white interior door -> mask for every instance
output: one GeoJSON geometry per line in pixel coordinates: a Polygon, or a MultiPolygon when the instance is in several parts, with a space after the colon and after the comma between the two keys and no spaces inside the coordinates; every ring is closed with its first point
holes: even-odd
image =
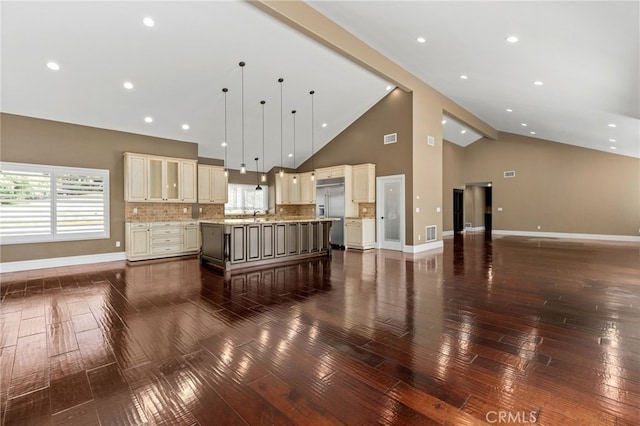
{"type": "Polygon", "coordinates": [[[377,239],[379,248],[403,251],[404,246],[405,214],[404,175],[395,175],[393,176],[378,177],[376,180],[377,187],[376,207],[377,239]]]}

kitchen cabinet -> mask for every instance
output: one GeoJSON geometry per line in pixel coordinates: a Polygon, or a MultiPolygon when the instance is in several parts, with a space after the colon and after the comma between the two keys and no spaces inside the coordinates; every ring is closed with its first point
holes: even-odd
{"type": "Polygon", "coordinates": [[[124,158],[125,163],[124,172],[124,176],[125,186],[124,190],[125,194],[125,201],[138,202],[142,202],[147,201],[148,195],[147,191],[148,185],[148,157],[140,155],[128,153],[125,153],[124,158]]]}
{"type": "Polygon", "coordinates": [[[200,234],[197,220],[187,222],[127,222],[125,229],[125,247],[127,259],[131,261],[151,259],[192,254],[196,254],[200,248],[200,234]]]}
{"type": "Polygon", "coordinates": [[[192,203],[196,202],[196,174],[197,160],[153,156],[142,154],[124,153],[125,168],[124,182],[125,186],[125,201],[132,202],[165,202],[192,203]]]}
{"type": "Polygon", "coordinates": [[[315,172],[316,179],[327,179],[341,177],[345,177],[347,170],[348,166],[341,165],[339,166],[335,166],[323,168],[316,169],[315,172]]]}
{"type": "Polygon", "coordinates": [[[150,228],[148,223],[127,223],[126,225],[125,248],[127,257],[141,257],[148,256],[150,252],[150,228]]]}
{"type": "Polygon", "coordinates": [[[225,204],[228,200],[228,181],[222,166],[198,165],[198,202],[202,204],[225,204]]]}
{"type": "Polygon", "coordinates": [[[370,219],[353,218],[345,220],[345,228],[346,232],[345,245],[348,248],[360,249],[362,250],[375,248],[375,219],[370,219]]]}
{"type": "Polygon", "coordinates": [[[249,219],[242,221],[222,220],[200,221],[202,241],[202,247],[200,258],[202,262],[228,271],[246,268],[257,268],[315,256],[331,255],[331,248],[329,244],[329,237],[333,219],[307,220],[303,219],[287,221],[278,220],[262,222],[249,219]]]}
{"type": "Polygon", "coordinates": [[[300,204],[300,188],[301,184],[300,183],[299,174],[295,173],[287,173],[284,178],[287,180],[288,196],[288,204],[300,204]]]}
{"type": "Polygon", "coordinates": [[[352,194],[353,203],[371,203],[375,202],[375,164],[362,164],[352,166],[352,183],[353,187],[352,194]]]}
{"type": "Polygon", "coordinates": [[[275,191],[276,204],[315,204],[315,180],[311,180],[312,172],[305,173],[285,173],[282,178],[276,174],[275,191]]]}
{"type": "Polygon", "coordinates": [[[199,250],[200,246],[200,237],[199,226],[197,221],[193,221],[189,222],[184,222],[184,251],[195,251],[199,250]]]}
{"type": "Polygon", "coordinates": [[[316,204],[316,183],[314,179],[312,179],[313,174],[312,172],[308,172],[299,174],[298,183],[300,187],[300,195],[299,200],[301,204],[316,204]]]}

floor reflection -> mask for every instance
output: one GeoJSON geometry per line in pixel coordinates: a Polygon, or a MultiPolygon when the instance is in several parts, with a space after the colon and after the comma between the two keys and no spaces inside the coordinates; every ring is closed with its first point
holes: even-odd
{"type": "Polygon", "coordinates": [[[453,424],[478,423],[490,410],[536,411],[545,424],[631,423],[637,416],[638,353],[639,254],[635,246],[507,237],[492,239],[489,234],[472,234],[445,239],[443,252],[412,254],[387,251],[335,251],[332,257],[235,274],[227,279],[193,259],[134,264],[121,262],[2,275],[0,322],[0,416],[3,424],[287,424],[292,423],[367,424],[380,422],[414,424],[448,421],[453,424]]]}

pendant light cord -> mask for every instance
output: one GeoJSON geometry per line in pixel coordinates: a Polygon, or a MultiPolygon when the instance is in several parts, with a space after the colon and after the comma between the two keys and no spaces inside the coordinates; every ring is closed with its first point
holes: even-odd
{"type": "Polygon", "coordinates": [[[224,166],[226,169],[227,165],[227,148],[228,144],[227,139],[227,94],[228,90],[227,88],[223,88],[222,90],[224,94],[224,166]]]}
{"type": "Polygon", "coordinates": [[[262,106],[262,157],[263,161],[262,172],[264,175],[265,154],[265,105],[266,101],[262,100],[260,103],[262,106]]]}
{"type": "Polygon", "coordinates": [[[311,97],[311,143],[312,147],[311,160],[311,171],[313,174],[314,170],[314,95],[315,91],[311,89],[310,93],[311,97]]]}
{"type": "Polygon", "coordinates": [[[281,159],[280,166],[282,169],[283,165],[283,83],[284,79],[279,77],[278,81],[280,84],[280,112],[281,124],[280,128],[281,132],[281,145],[280,143],[281,159]]]}
{"type": "Polygon", "coordinates": [[[293,167],[295,170],[296,166],[296,122],[295,118],[296,110],[292,110],[293,120],[293,167]]]}
{"type": "Polygon", "coordinates": [[[245,165],[244,144],[244,70],[245,62],[240,62],[239,64],[241,68],[241,94],[242,92],[241,101],[241,122],[242,130],[241,128],[242,146],[242,164],[245,165]]]}

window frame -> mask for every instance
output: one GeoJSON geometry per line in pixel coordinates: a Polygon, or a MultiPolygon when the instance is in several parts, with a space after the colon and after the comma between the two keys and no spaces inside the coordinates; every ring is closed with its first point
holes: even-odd
{"type": "MultiPolygon", "coordinates": [[[[110,239],[110,171],[106,169],[97,169],[22,163],[8,162],[0,162],[0,174],[15,172],[40,173],[49,174],[49,198],[45,201],[49,202],[50,226],[49,234],[0,236],[0,245],[4,245],[38,243],[106,239],[110,239]],[[102,178],[103,186],[102,197],[104,226],[103,231],[68,233],[58,233],[58,213],[62,213],[58,209],[58,200],[57,185],[58,175],[97,176],[102,178]]],[[[0,219],[3,213],[0,212],[0,219]]]]}
{"type": "MultiPolygon", "coordinates": [[[[268,212],[269,206],[269,189],[268,185],[261,185],[262,189],[263,197],[263,206],[259,208],[251,208],[242,206],[238,209],[234,209],[228,208],[230,201],[224,204],[224,213],[228,215],[252,215],[255,210],[257,210],[264,213],[268,212]]],[[[231,195],[232,191],[234,191],[236,187],[247,187],[245,192],[250,191],[248,187],[252,187],[255,192],[255,185],[251,184],[233,183],[228,183],[227,187],[228,195],[228,200],[232,200],[234,198],[231,195]]],[[[238,206],[232,206],[235,207],[240,207],[238,206]]]]}

